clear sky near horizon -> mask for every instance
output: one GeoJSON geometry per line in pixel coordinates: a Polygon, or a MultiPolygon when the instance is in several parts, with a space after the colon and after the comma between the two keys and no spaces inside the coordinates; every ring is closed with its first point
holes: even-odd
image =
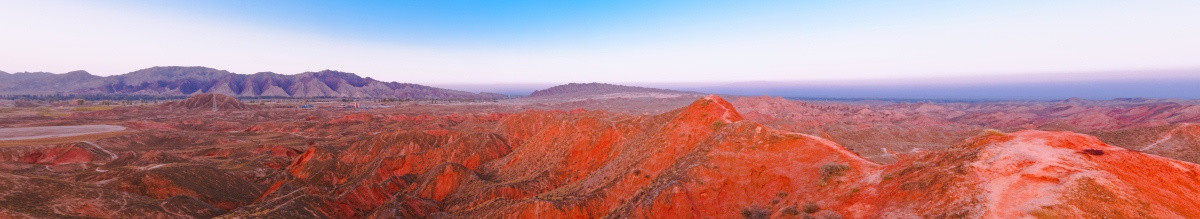
{"type": "Polygon", "coordinates": [[[1193,77],[1197,71],[1172,71],[1168,74],[1135,74],[1127,71],[1200,69],[1200,1],[633,1],[274,1],[213,0],[205,1],[34,1],[0,0],[0,70],[64,72],[83,69],[98,75],[121,74],[152,66],[203,66],[243,73],[268,71],[289,74],[326,69],[346,71],[382,80],[432,84],[542,83],[589,82],[636,83],[779,81],[870,81],[989,78],[1024,77],[1039,73],[1068,72],[1086,79],[1094,72],[1110,72],[1105,77],[1119,80],[1155,77],[1193,77]]]}

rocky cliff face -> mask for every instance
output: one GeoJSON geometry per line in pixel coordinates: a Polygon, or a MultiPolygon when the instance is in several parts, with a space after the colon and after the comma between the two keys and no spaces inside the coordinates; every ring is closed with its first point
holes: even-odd
{"type": "Polygon", "coordinates": [[[455,99],[474,100],[503,98],[503,95],[483,93],[479,94],[404,83],[378,81],[371,78],[363,78],[354,74],[329,70],[291,75],[285,75],[268,72],[246,75],[220,70],[202,67],[153,67],[125,74],[106,77],[95,76],[81,71],[64,74],[34,73],[0,74],[0,94],[41,94],[140,95],[163,96],[186,96],[203,93],[212,93],[240,97],[328,97],[351,98],[391,98],[421,100],[428,99],[455,99]]]}

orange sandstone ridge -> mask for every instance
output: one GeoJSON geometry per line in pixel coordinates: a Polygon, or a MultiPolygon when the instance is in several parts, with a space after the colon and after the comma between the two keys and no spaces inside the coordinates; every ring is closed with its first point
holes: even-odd
{"type": "Polygon", "coordinates": [[[380,134],[352,145],[341,153],[310,149],[286,169],[289,176],[275,182],[254,204],[235,210],[227,216],[408,217],[695,217],[882,217],[1012,217],[1035,216],[1070,217],[1090,215],[1121,217],[1200,217],[1200,199],[1191,195],[1200,192],[1196,165],[1109,146],[1090,136],[1064,132],[1021,131],[1009,134],[994,132],[975,137],[962,146],[884,166],[873,163],[825,138],[770,129],[744,119],[730,103],[717,96],[707,96],[681,109],[654,116],[633,116],[595,111],[575,112],[530,111],[504,117],[494,129],[477,132],[451,131],[439,134],[403,130],[380,134]]]}

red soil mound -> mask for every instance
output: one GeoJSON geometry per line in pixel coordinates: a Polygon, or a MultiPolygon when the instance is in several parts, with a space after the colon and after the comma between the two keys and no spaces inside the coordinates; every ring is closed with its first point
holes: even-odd
{"type": "Polygon", "coordinates": [[[251,108],[249,105],[247,105],[232,97],[220,94],[202,93],[204,94],[199,94],[193,95],[181,101],[171,102],[163,104],[164,107],[172,109],[205,110],[243,110],[251,108]]]}

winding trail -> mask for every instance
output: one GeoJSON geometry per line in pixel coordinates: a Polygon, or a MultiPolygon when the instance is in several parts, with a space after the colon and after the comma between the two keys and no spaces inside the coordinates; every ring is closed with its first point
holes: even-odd
{"type": "Polygon", "coordinates": [[[1182,128],[1186,126],[1187,125],[1182,125],[1184,126],[1178,126],[1169,131],[1167,134],[1160,139],[1138,150],[1139,151],[1145,151],[1149,149],[1151,149],[1173,138],[1176,133],[1182,128]]]}
{"type": "Polygon", "coordinates": [[[116,154],[108,150],[101,147],[96,144],[89,141],[81,141],[81,142],[91,146],[96,149],[110,156],[112,160],[115,160],[119,158],[120,157],[116,154]]]}

